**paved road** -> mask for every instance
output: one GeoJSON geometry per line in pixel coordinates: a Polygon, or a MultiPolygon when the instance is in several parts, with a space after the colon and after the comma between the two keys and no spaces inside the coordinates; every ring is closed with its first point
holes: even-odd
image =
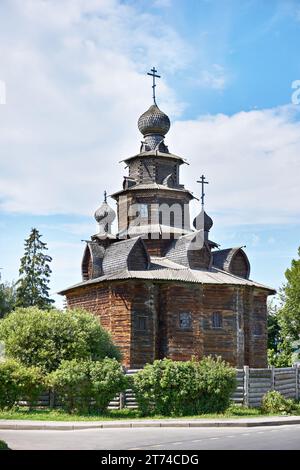
{"type": "Polygon", "coordinates": [[[46,431],[0,430],[0,438],[8,443],[10,448],[18,450],[43,450],[47,449],[66,450],[95,450],[118,449],[123,450],[127,449],[160,450],[199,450],[203,449],[262,450],[296,449],[300,451],[300,425],[287,425],[285,426],[271,426],[252,428],[160,428],[118,429],[94,429],[70,431],[46,431]]]}

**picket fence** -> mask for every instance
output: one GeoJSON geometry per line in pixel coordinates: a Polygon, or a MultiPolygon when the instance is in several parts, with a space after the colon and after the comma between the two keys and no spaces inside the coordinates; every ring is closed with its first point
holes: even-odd
{"type": "MultiPolygon", "coordinates": [[[[300,400],[300,365],[287,368],[249,368],[247,365],[240,369],[236,369],[237,375],[236,374],[237,382],[236,388],[231,398],[234,403],[250,407],[260,407],[263,395],[267,392],[273,390],[279,391],[284,397],[300,400]]],[[[121,409],[125,408],[134,409],[138,407],[132,390],[126,390],[126,392],[118,394],[110,403],[109,409],[121,409]]],[[[50,390],[41,395],[37,403],[37,407],[60,407],[59,401],[50,390]]],[[[131,375],[139,371],[137,369],[129,369],[125,373],[131,375]]],[[[23,401],[21,404],[26,405],[23,401]]]]}

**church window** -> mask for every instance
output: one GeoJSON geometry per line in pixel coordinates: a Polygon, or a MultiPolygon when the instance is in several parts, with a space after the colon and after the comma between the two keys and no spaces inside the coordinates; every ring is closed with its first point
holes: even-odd
{"type": "Polygon", "coordinates": [[[256,336],[261,336],[262,334],[262,325],[260,323],[256,323],[255,325],[254,323],[253,334],[256,336]]]}
{"type": "Polygon", "coordinates": [[[179,317],[179,321],[180,329],[191,329],[192,327],[192,317],[190,313],[180,313],[179,317]]]}
{"type": "Polygon", "coordinates": [[[136,329],[140,331],[145,331],[147,328],[147,321],[146,317],[138,316],[137,319],[136,325],[136,329]]]}
{"type": "Polygon", "coordinates": [[[223,321],[222,316],[220,312],[214,312],[212,315],[212,327],[215,328],[222,328],[223,324],[223,321]]]}

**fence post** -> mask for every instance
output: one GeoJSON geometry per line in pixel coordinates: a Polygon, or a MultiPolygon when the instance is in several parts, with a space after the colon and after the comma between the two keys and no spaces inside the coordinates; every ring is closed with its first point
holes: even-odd
{"type": "Polygon", "coordinates": [[[244,406],[249,407],[249,366],[244,366],[244,406]]]}
{"type": "Polygon", "coordinates": [[[120,392],[120,406],[119,404],[120,409],[126,408],[125,407],[125,393],[127,392],[120,392]]]}
{"type": "Polygon", "coordinates": [[[273,366],[271,366],[271,390],[274,391],[275,389],[275,367],[273,366]]]}
{"type": "Polygon", "coordinates": [[[49,403],[50,409],[54,409],[55,405],[55,397],[54,393],[52,389],[50,389],[49,394],[49,403]]]}

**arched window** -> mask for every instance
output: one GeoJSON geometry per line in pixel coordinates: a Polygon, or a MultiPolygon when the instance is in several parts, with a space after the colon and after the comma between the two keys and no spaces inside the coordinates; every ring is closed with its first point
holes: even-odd
{"type": "Polygon", "coordinates": [[[223,324],[223,321],[222,316],[220,312],[214,312],[212,315],[212,327],[215,328],[222,328],[223,324]]]}

